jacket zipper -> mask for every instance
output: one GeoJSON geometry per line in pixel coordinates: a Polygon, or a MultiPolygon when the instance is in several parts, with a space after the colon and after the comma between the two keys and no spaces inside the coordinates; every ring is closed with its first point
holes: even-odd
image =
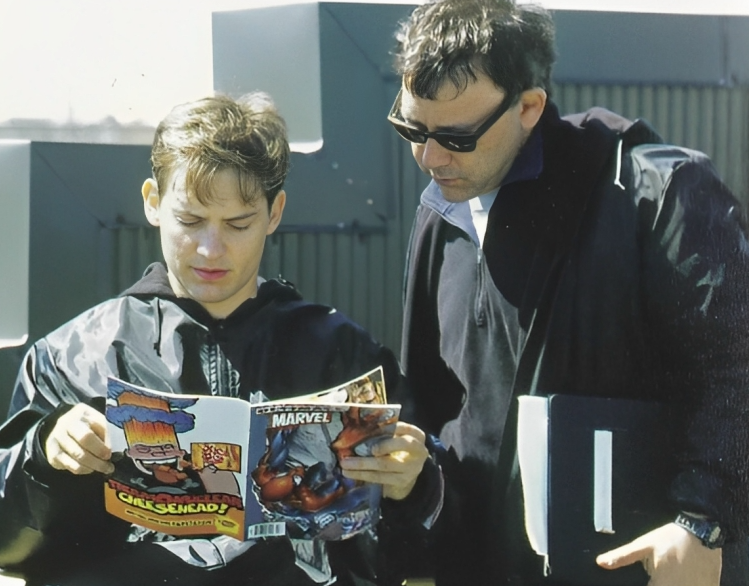
{"type": "Polygon", "coordinates": [[[477,327],[483,327],[486,321],[485,306],[485,294],[483,270],[482,262],[483,256],[482,250],[479,246],[477,249],[476,270],[476,294],[474,302],[474,317],[477,327]]]}
{"type": "Polygon", "coordinates": [[[206,343],[208,371],[207,373],[211,394],[217,396],[238,397],[238,375],[224,355],[215,339],[212,336],[206,343]]]}

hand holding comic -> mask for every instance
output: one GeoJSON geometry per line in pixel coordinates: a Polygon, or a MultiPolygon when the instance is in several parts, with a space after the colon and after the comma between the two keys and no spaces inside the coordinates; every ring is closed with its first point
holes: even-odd
{"type": "Polygon", "coordinates": [[[111,454],[107,433],[107,425],[105,416],[89,406],[81,403],[76,405],[59,418],[46,440],[44,447],[47,460],[52,467],[59,470],[66,470],[77,475],[82,475],[97,472],[108,474],[113,472],[115,466],[110,462],[111,454]]]}
{"type": "Polygon", "coordinates": [[[346,477],[353,479],[383,485],[383,496],[397,500],[402,500],[410,494],[428,456],[428,451],[425,445],[425,434],[421,429],[403,422],[397,422],[394,437],[382,440],[372,447],[372,457],[346,457],[341,462],[341,467],[346,477]]]}

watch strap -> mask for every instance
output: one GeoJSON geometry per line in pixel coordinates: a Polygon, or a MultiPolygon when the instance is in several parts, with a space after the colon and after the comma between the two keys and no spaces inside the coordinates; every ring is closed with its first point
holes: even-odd
{"type": "Polygon", "coordinates": [[[713,549],[722,547],[725,541],[725,537],[721,527],[717,522],[704,518],[686,513],[679,513],[674,522],[696,536],[704,546],[713,549]]]}

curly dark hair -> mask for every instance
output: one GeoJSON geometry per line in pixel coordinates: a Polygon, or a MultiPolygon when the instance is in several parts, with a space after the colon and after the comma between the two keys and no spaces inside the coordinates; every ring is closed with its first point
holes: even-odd
{"type": "Polygon", "coordinates": [[[194,195],[204,205],[214,197],[211,187],[214,176],[225,169],[236,169],[242,199],[246,203],[253,203],[260,194],[264,195],[270,207],[282,187],[289,170],[290,153],[285,122],[277,112],[269,96],[261,92],[255,92],[236,99],[219,95],[176,106],[161,122],[157,128],[152,148],[151,161],[153,176],[159,186],[166,186],[179,166],[186,170],[185,189],[194,195]]]}
{"type": "Polygon", "coordinates": [[[401,23],[396,34],[397,45],[394,65],[409,92],[424,99],[434,99],[442,86],[448,79],[460,92],[481,73],[487,75],[497,87],[503,88],[514,103],[523,91],[536,87],[543,88],[549,95],[551,71],[556,56],[554,46],[554,25],[549,13],[539,6],[529,5],[518,6],[513,0],[436,0],[417,7],[406,21],[401,23]]]}

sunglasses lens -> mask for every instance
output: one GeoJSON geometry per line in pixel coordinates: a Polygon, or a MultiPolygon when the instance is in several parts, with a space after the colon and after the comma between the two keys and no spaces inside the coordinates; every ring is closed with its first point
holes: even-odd
{"type": "Polygon", "coordinates": [[[397,132],[406,140],[413,143],[424,144],[428,138],[433,138],[443,147],[454,152],[470,152],[475,150],[477,139],[474,134],[466,136],[424,132],[408,126],[392,118],[388,118],[397,132]]]}
{"type": "Polygon", "coordinates": [[[476,149],[476,139],[471,136],[450,135],[438,136],[434,136],[435,140],[442,146],[447,149],[456,152],[470,152],[476,149]]]}
{"type": "Polygon", "coordinates": [[[416,143],[422,144],[426,142],[426,136],[421,132],[405,125],[399,124],[394,123],[393,125],[396,130],[405,140],[416,143]]]}

